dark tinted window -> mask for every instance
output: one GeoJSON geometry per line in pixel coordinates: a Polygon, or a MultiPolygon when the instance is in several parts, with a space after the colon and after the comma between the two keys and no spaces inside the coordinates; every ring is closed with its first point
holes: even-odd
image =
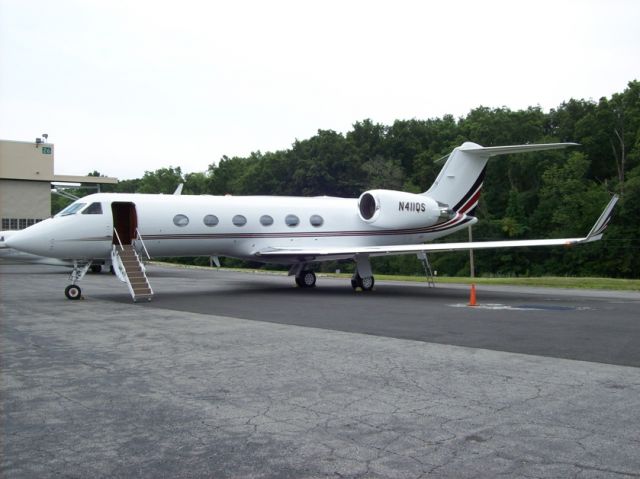
{"type": "Polygon", "coordinates": [[[218,217],[215,215],[209,214],[204,217],[203,221],[206,226],[211,227],[218,225],[219,221],[218,217]]]}
{"type": "Polygon", "coordinates": [[[320,215],[312,215],[310,218],[310,224],[315,227],[319,227],[323,225],[324,220],[323,219],[320,215]]]}
{"type": "Polygon", "coordinates": [[[89,205],[82,213],[83,214],[101,214],[103,213],[101,203],[97,202],[89,205]]]}
{"type": "Polygon", "coordinates": [[[240,226],[244,226],[247,222],[247,218],[242,215],[235,215],[232,220],[233,224],[240,227],[240,226]]]}
{"type": "Polygon", "coordinates": [[[269,226],[273,224],[274,223],[274,219],[269,215],[262,215],[260,219],[260,223],[264,226],[269,226]]]}
{"type": "Polygon", "coordinates": [[[300,221],[298,217],[296,215],[290,214],[286,216],[285,221],[286,225],[292,227],[294,227],[298,225],[300,221]]]}
{"type": "Polygon", "coordinates": [[[187,226],[189,222],[189,220],[187,216],[183,214],[176,214],[173,219],[173,223],[177,226],[182,227],[187,226]]]}

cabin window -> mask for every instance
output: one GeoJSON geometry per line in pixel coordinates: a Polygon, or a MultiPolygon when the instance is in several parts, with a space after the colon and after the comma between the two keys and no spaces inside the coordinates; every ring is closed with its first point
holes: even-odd
{"type": "Polygon", "coordinates": [[[236,226],[240,227],[245,225],[247,222],[247,220],[245,216],[241,215],[235,215],[232,220],[232,223],[236,226]]]}
{"type": "Polygon", "coordinates": [[[219,220],[217,216],[215,215],[209,214],[204,217],[203,221],[206,226],[211,227],[215,226],[219,224],[219,220]]]}
{"type": "Polygon", "coordinates": [[[188,225],[189,223],[189,219],[186,215],[182,214],[178,214],[174,216],[173,221],[174,224],[179,227],[184,227],[188,225]]]}
{"type": "Polygon", "coordinates": [[[310,224],[315,227],[319,227],[323,225],[324,221],[322,217],[319,215],[312,215],[310,218],[310,224]]]}
{"type": "Polygon", "coordinates": [[[71,215],[76,213],[86,205],[86,203],[73,203],[64,209],[57,215],[55,216],[66,216],[71,215]]]}
{"type": "Polygon", "coordinates": [[[274,223],[274,219],[269,215],[264,215],[260,217],[260,223],[264,226],[270,226],[274,223]]]}
{"type": "Polygon", "coordinates": [[[296,215],[290,214],[285,217],[285,221],[286,225],[290,227],[294,227],[298,225],[300,221],[298,217],[296,215]]]}
{"type": "Polygon", "coordinates": [[[93,203],[86,208],[82,213],[83,214],[101,214],[103,213],[101,203],[97,202],[93,203]]]}

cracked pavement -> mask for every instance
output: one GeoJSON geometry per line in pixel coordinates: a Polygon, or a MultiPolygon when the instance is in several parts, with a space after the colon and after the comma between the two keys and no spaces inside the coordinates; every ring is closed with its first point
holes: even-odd
{"type": "MultiPolygon", "coordinates": [[[[83,301],[68,301],[61,295],[67,276],[44,269],[0,265],[1,391],[1,477],[231,477],[267,478],[344,477],[354,478],[487,477],[640,477],[640,368],[383,337],[165,309],[154,304],[130,304],[92,296],[83,301]]],[[[87,278],[112,294],[126,294],[126,290],[110,278],[87,278]]]]}

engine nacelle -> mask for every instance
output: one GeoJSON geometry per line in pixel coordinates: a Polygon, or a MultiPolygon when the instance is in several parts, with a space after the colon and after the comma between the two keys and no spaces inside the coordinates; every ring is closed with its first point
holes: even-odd
{"type": "Polygon", "coordinates": [[[370,190],[361,195],[358,202],[359,215],[362,220],[377,227],[394,229],[401,228],[412,228],[430,226],[451,219],[455,214],[448,206],[440,203],[427,196],[391,190],[370,190]]]}

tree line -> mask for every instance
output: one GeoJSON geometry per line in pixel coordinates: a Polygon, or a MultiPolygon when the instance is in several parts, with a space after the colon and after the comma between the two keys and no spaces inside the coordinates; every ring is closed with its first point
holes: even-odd
{"type": "MultiPolygon", "coordinates": [[[[546,113],[539,106],[520,110],[478,107],[459,119],[447,114],[443,118],[398,120],[391,125],[384,125],[365,120],[357,122],[344,134],[330,130],[320,130],[311,138],[295,141],[289,149],[270,152],[254,152],[246,157],[223,157],[204,172],[183,173],[180,167],[167,167],[145,172],[143,177],[103,187],[103,191],[171,194],[179,183],[184,183],[183,194],[284,195],[357,197],[366,190],[376,188],[396,189],[418,193],[428,190],[442,166],[442,157],[467,140],[486,146],[554,142],[575,142],[581,145],[565,150],[512,155],[490,159],[477,215],[480,221],[473,228],[474,240],[494,240],[578,236],[586,234],[613,193],[621,195],[614,218],[602,241],[569,249],[563,247],[484,251],[475,252],[476,273],[480,275],[574,275],[640,278],[639,223],[640,203],[640,81],[631,81],[623,92],[596,101],[571,99],[546,113]]],[[[466,253],[437,253],[429,256],[433,266],[441,275],[469,275],[469,259],[466,253]]],[[[374,267],[378,273],[420,274],[420,266],[414,256],[377,258],[374,267]]],[[[444,241],[466,240],[468,232],[460,232],[444,241]]],[[[61,208],[60,200],[53,207],[61,208]]]]}

